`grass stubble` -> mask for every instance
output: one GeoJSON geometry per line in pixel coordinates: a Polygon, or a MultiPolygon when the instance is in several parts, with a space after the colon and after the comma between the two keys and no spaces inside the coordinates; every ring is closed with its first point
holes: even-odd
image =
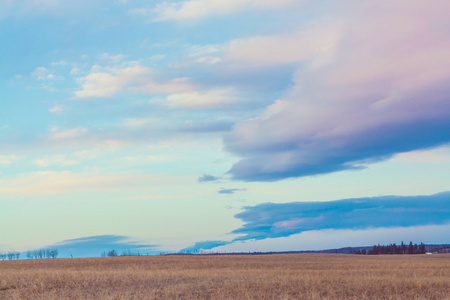
{"type": "Polygon", "coordinates": [[[97,258],[8,261],[0,262],[0,299],[180,299],[450,299],[450,254],[426,255],[401,255],[369,256],[326,254],[275,254],[270,255],[202,255],[97,258]]]}

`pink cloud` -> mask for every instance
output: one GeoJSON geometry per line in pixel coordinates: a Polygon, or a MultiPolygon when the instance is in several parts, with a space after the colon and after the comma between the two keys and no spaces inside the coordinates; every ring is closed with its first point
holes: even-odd
{"type": "Polygon", "coordinates": [[[341,8],[332,18],[328,25],[339,24],[340,31],[333,54],[309,51],[310,44],[283,43],[285,53],[304,53],[298,57],[306,62],[314,60],[324,62],[319,64],[304,64],[298,68],[293,78],[294,86],[285,96],[268,107],[265,112],[256,117],[237,124],[233,132],[225,137],[226,149],[244,157],[230,171],[235,178],[247,180],[274,180],[289,177],[318,174],[358,167],[356,161],[379,160],[397,153],[434,146],[450,142],[450,107],[449,103],[450,61],[450,20],[447,13],[450,9],[450,3],[441,0],[433,4],[417,1],[366,1],[341,8]]]}

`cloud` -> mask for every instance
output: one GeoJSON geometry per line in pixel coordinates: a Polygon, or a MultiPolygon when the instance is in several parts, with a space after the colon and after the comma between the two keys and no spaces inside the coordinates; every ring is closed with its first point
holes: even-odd
{"type": "Polygon", "coordinates": [[[5,165],[11,164],[13,161],[17,159],[18,158],[14,155],[0,155],[0,164],[5,165]]]}
{"type": "Polygon", "coordinates": [[[266,60],[268,65],[277,65],[293,62],[300,62],[294,75],[292,88],[259,115],[236,124],[233,131],[224,136],[225,149],[243,158],[229,170],[234,179],[249,181],[272,181],[292,177],[306,176],[360,168],[368,163],[382,160],[399,153],[439,146],[450,142],[450,108],[449,104],[450,59],[447,55],[450,51],[450,19],[443,11],[450,9],[450,4],[444,1],[432,6],[420,1],[367,1],[350,6],[343,6],[329,21],[314,32],[331,32],[323,37],[305,33],[305,40],[312,39],[312,43],[298,43],[283,37],[258,37],[229,44],[229,60],[248,62],[250,67],[266,60]],[[270,41],[276,41],[282,46],[278,58],[274,46],[270,47],[270,41]],[[317,46],[325,51],[314,51],[317,46]],[[262,45],[267,45],[268,51],[264,51],[262,45]]]}
{"type": "Polygon", "coordinates": [[[99,55],[99,59],[106,61],[109,63],[117,64],[118,63],[122,61],[125,57],[125,56],[121,54],[117,54],[115,55],[107,53],[102,53],[104,54],[99,55]]]}
{"type": "Polygon", "coordinates": [[[225,1],[219,0],[191,0],[177,3],[164,2],[156,5],[154,9],[150,10],[146,9],[136,9],[131,13],[146,15],[156,15],[154,21],[182,20],[197,19],[203,17],[218,15],[229,15],[243,10],[260,9],[267,10],[287,8],[297,6],[304,1],[292,0],[283,0],[279,1],[273,0],[229,0],[225,1]]]}
{"type": "Polygon", "coordinates": [[[151,95],[177,93],[191,91],[193,86],[188,78],[177,78],[165,81],[155,80],[155,75],[152,69],[138,65],[119,68],[102,68],[99,66],[93,66],[89,75],[79,78],[78,80],[82,86],[81,90],[75,92],[76,98],[103,97],[111,97],[125,89],[133,92],[151,95]]]}
{"type": "Polygon", "coordinates": [[[139,244],[131,240],[131,238],[127,236],[113,235],[102,235],[98,236],[93,236],[67,240],[48,247],[58,249],[58,257],[64,258],[75,257],[97,257],[101,256],[102,252],[107,252],[114,249],[119,255],[125,252],[148,254],[155,254],[160,253],[155,250],[157,246],[155,245],[145,245],[139,244]]]}
{"type": "Polygon", "coordinates": [[[41,81],[50,80],[55,78],[55,75],[50,73],[51,72],[44,67],[39,67],[33,71],[32,76],[36,78],[37,80],[41,81]]]}
{"type": "MultiPolygon", "coordinates": [[[[161,184],[161,179],[169,180],[169,176],[160,175],[158,176],[148,175],[120,174],[101,174],[94,172],[85,172],[79,173],[68,171],[41,171],[35,172],[24,173],[14,178],[6,178],[0,179],[0,195],[49,195],[67,193],[72,193],[90,191],[118,191],[144,189],[150,189],[154,186],[149,183],[153,183],[156,185],[161,184]]],[[[60,157],[52,157],[35,161],[35,163],[43,167],[56,164],[65,165],[75,164],[75,161],[58,160],[60,157]]]]}
{"type": "Polygon", "coordinates": [[[249,37],[233,40],[222,47],[224,63],[230,63],[235,65],[239,68],[258,68],[303,63],[312,66],[319,66],[329,63],[334,57],[339,42],[341,37],[340,25],[322,25],[320,26],[273,35],[249,37]]]}
{"type": "Polygon", "coordinates": [[[76,91],[75,94],[77,98],[98,97],[112,97],[128,85],[133,85],[138,83],[141,79],[149,76],[151,72],[150,69],[140,66],[128,67],[120,69],[113,68],[103,72],[99,70],[98,66],[94,66],[90,74],[85,77],[79,79],[79,81],[82,85],[82,90],[76,91]]]}
{"type": "Polygon", "coordinates": [[[426,196],[391,196],[368,198],[360,198],[323,202],[267,203],[245,207],[243,211],[235,216],[245,224],[230,233],[239,236],[226,244],[230,244],[241,241],[260,240],[287,237],[304,232],[328,230],[362,230],[382,228],[399,228],[435,225],[450,225],[450,192],[426,196]]]}
{"type": "Polygon", "coordinates": [[[223,194],[234,194],[236,192],[242,192],[247,190],[245,189],[235,189],[237,188],[231,189],[223,189],[222,187],[222,189],[218,191],[218,193],[223,194]]]}
{"type": "Polygon", "coordinates": [[[179,252],[184,253],[195,253],[203,249],[210,249],[225,245],[228,243],[226,242],[218,240],[214,241],[204,241],[195,243],[193,246],[186,248],[183,249],[179,252]]]}
{"type": "Polygon", "coordinates": [[[196,91],[187,92],[183,93],[177,93],[169,95],[166,102],[167,106],[171,108],[177,108],[200,109],[212,109],[221,108],[232,104],[238,101],[238,97],[234,95],[236,92],[231,88],[225,88],[221,89],[215,89],[207,91],[202,92],[196,91]]]}
{"type": "Polygon", "coordinates": [[[54,155],[52,156],[48,156],[38,159],[34,161],[35,164],[41,167],[47,167],[51,165],[71,166],[74,165],[79,164],[80,162],[76,160],[66,158],[64,155],[54,155]]]}
{"type": "Polygon", "coordinates": [[[442,225],[450,222],[450,192],[426,196],[390,196],[382,197],[349,199],[326,202],[299,202],[278,204],[272,203],[261,204],[253,207],[245,207],[244,211],[234,216],[246,224],[231,233],[235,234],[244,234],[235,240],[260,239],[288,236],[305,231],[328,229],[359,229],[383,227],[403,227],[425,225],[442,225]]]}
{"type": "Polygon", "coordinates": [[[56,105],[48,109],[50,113],[59,114],[61,114],[63,111],[63,107],[60,105],[56,105]]]}
{"type": "Polygon", "coordinates": [[[53,141],[58,140],[76,139],[85,136],[88,132],[89,130],[85,128],[79,127],[71,129],[62,130],[58,128],[55,127],[51,129],[51,134],[48,139],[53,141]]]}
{"type": "Polygon", "coordinates": [[[220,178],[218,177],[206,174],[202,175],[202,176],[198,178],[198,182],[202,183],[205,182],[210,182],[219,180],[220,178]]]}
{"type": "Polygon", "coordinates": [[[450,224],[444,225],[434,225],[386,228],[382,227],[357,230],[347,229],[328,229],[307,231],[287,237],[271,238],[260,240],[252,240],[238,241],[214,248],[210,248],[212,253],[249,252],[259,251],[263,252],[280,251],[300,251],[315,250],[334,249],[348,247],[370,246],[379,244],[384,245],[394,243],[400,244],[402,241],[407,242],[433,244],[448,243],[448,232],[450,232],[450,224]]]}

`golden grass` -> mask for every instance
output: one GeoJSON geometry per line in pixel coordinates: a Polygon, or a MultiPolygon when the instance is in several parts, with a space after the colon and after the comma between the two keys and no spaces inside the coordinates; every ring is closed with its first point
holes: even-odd
{"type": "Polygon", "coordinates": [[[0,299],[210,299],[450,299],[450,254],[426,255],[366,256],[330,254],[278,254],[274,255],[234,256],[176,256],[130,257],[9,261],[0,262],[0,299]]]}

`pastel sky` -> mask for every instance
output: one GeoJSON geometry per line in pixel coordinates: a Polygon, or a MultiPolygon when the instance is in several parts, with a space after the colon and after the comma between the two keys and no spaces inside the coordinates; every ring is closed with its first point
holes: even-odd
{"type": "Polygon", "coordinates": [[[300,0],[122,0],[72,1],[0,0],[0,252],[33,250],[44,247],[59,247],[61,256],[96,256],[112,248],[152,254],[185,250],[231,251],[290,251],[405,242],[450,243],[450,2],[445,0],[425,1],[412,0],[322,1],[300,0]]]}

